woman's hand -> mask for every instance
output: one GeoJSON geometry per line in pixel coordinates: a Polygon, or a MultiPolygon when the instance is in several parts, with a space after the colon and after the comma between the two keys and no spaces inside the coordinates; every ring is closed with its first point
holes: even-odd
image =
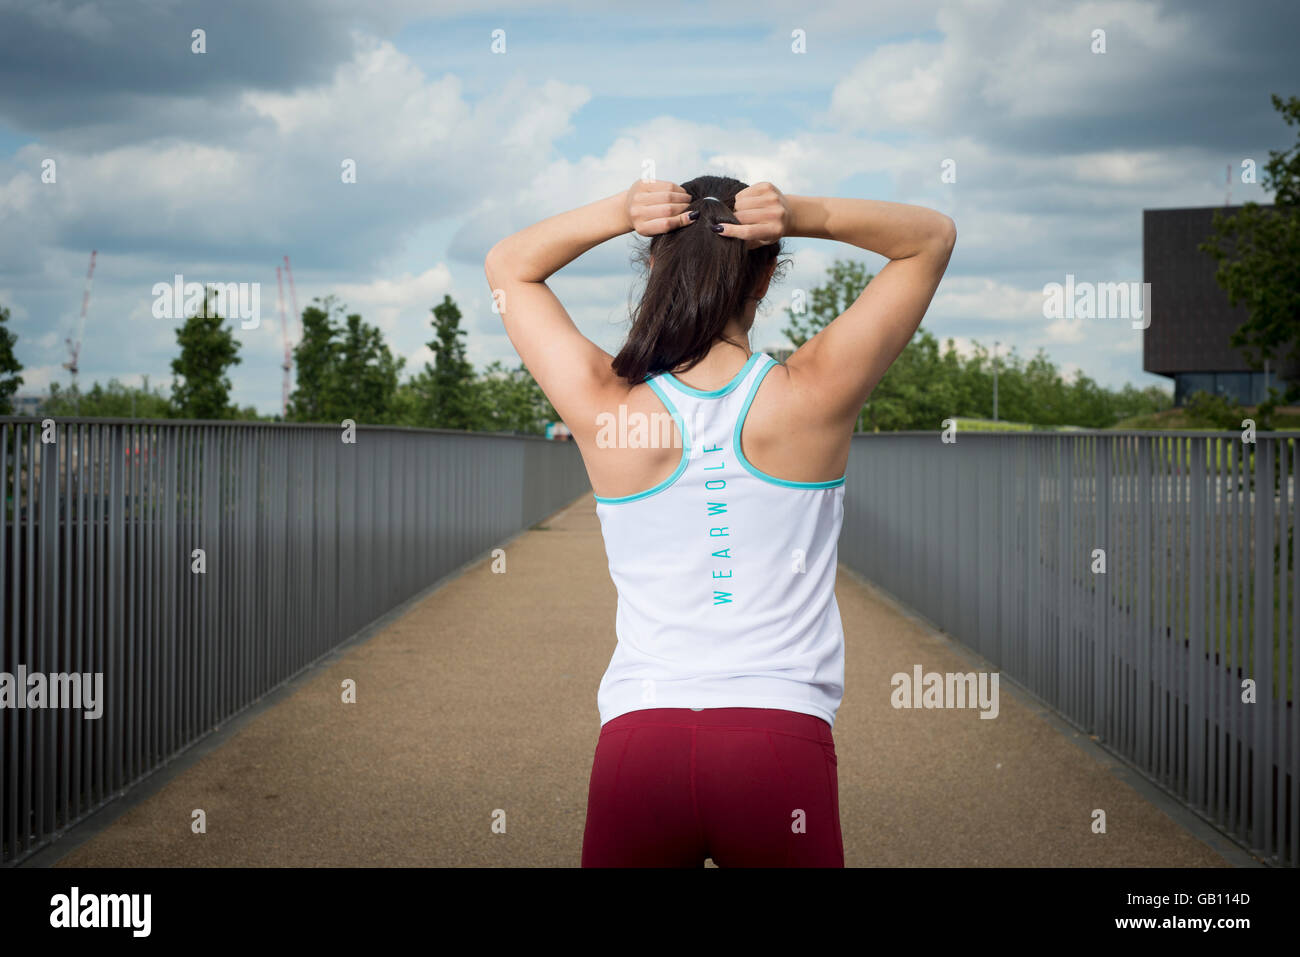
{"type": "Polygon", "coordinates": [[[777,187],[767,181],[751,185],[735,195],[734,210],[740,225],[723,223],[718,231],[722,236],[745,240],[747,250],[777,242],[786,235],[791,221],[791,213],[786,198],[777,187]]]}
{"type": "Polygon", "coordinates": [[[638,180],[627,190],[624,207],[630,227],[641,236],[655,236],[689,224],[695,220],[687,210],[693,198],[677,184],[659,180],[648,181],[638,180]]]}

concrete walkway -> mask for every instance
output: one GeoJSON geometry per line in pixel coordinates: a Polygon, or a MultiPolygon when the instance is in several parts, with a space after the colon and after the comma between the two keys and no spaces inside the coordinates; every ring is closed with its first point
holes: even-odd
{"type": "MultiPolygon", "coordinates": [[[[279,702],[255,714],[214,749],[183,762],[181,771],[59,861],[68,866],[575,866],[579,863],[588,778],[598,730],[595,691],[613,647],[614,597],[592,499],[589,495],[507,546],[507,573],[495,575],[483,560],[423,600],[369,640],[311,674],[279,702]],[[341,682],[356,680],[356,704],[341,703],[341,682]],[[206,811],[207,834],[190,832],[195,808],[206,811]],[[496,812],[505,814],[506,833],[492,833],[496,812]]],[[[911,619],[842,569],[837,593],[847,637],[847,690],[835,729],[847,865],[1092,866],[1225,866],[1226,859],[1151,802],[1103,757],[1003,682],[999,718],[984,721],[972,710],[893,710],[889,677],[899,671],[973,671],[969,657],[947,639],[911,619]],[[1106,811],[1107,834],[1092,833],[1092,811],[1106,811]]]]}

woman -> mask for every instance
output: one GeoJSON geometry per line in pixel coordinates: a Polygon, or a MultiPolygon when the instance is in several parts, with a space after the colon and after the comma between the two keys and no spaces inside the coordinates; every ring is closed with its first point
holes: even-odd
{"type": "Polygon", "coordinates": [[[572,432],[590,475],[617,597],[616,650],[598,691],[601,726],[590,782],[582,866],[742,866],[844,866],[832,725],[843,691],[843,636],[834,590],[845,472],[855,420],[873,387],[915,333],[946,266],[956,237],[952,220],[930,209],[886,202],[784,195],[773,185],[704,175],[687,183],[638,182],[625,192],[547,219],[497,243],[484,262],[487,278],[519,355],[572,432]],[[752,350],[747,336],[776,269],[784,236],[839,240],[890,259],[851,306],[780,364],[752,350]],[[590,248],[631,231],[648,238],[646,283],[625,344],[613,358],[580,333],[545,281],[590,248]]]}

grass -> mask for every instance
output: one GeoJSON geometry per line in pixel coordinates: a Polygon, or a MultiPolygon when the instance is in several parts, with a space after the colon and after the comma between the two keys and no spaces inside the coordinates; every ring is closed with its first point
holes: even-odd
{"type": "MultiPolygon", "coordinates": [[[[1112,430],[1191,430],[1195,431],[1222,430],[1222,426],[1193,416],[1187,408],[1179,407],[1144,415],[1135,416],[1121,421],[1112,426],[1112,430]]],[[[1276,431],[1300,430],[1300,406],[1278,406],[1273,417],[1272,429],[1276,431]]],[[[1258,407],[1245,407],[1245,417],[1254,417],[1258,407]]],[[[1233,428],[1240,429],[1239,424],[1233,428]]]]}
{"type": "Polygon", "coordinates": [[[983,432],[994,431],[1021,432],[1046,431],[1055,431],[1055,427],[1045,426],[1037,426],[1028,423],[1010,422],[1000,420],[996,422],[990,419],[968,418],[956,418],[956,422],[959,434],[962,431],[979,431],[983,432]]]}

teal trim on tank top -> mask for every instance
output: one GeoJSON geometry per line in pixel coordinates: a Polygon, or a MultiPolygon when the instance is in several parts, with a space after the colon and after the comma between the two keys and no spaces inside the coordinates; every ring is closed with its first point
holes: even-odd
{"type": "Polygon", "coordinates": [[[603,497],[595,494],[595,500],[601,504],[614,505],[628,503],[649,497],[669,487],[680,477],[688,463],[690,448],[690,438],[684,420],[661,385],[653,377],[646,380],[648,384],[662,400],[667,410],[677,425],[682,437],[682,456],[676,470],[666,479],[652,488],[642,492],[620,497],[603,497]]]}
{"type": "Polygon", "coordinates": [[[728,394],[738,387],[740,383],[754,365],[764,353],[754,352],[730,381],[719,389],[710,391],[699,390],[689,386],[679,380],[669,372],[664,372],[659,375],[680,390],[689,395],[701,398],[718,398],[728,394]]]}
{"type": "Polygon", "coordinates": [[[779,486],[798,489],[826,489],[838,487],[845,483],[846,475],[834,480],[822,482],[802,482],[780,479],[758,470],[744,455],[741,445],[741,434],[748,411],[760,385],[768,373],[779,363],[772,359],[759,373],[750,389],[738,416],[733,434],[733,447],[737,457],[744,468],[756,477],[766,482],[779,486]]]}

